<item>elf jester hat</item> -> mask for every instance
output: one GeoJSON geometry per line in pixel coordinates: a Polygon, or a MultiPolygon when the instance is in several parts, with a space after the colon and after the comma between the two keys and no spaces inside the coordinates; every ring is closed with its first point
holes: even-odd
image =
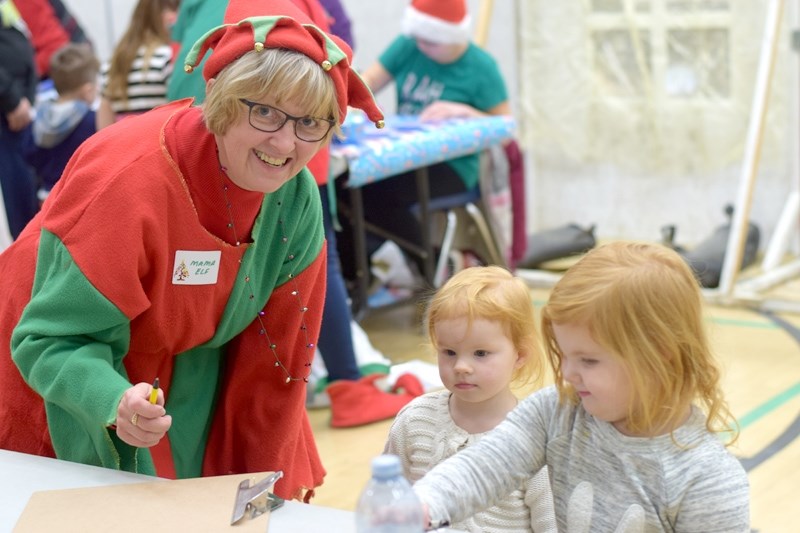
{"type": "Polygon", "coordinates": [[[196,42],[186,57],[184,69],[191,73],[200,62],[209,49],[213,50],[203,68],[203,75],[206,80],[213,78],[225,67],[249,51],[261,52],[266,48],[279,48],[297,51],[309,57],[332,77],[337,95],[340,122],[344,121],[348,106],[362,109],[378,129],[384,127],[384,116],[369,88],[351,65],[352,51],[346,43],[337,37],[328,34],[313,24],[310,19],[289,0],[230,0],[225,15],[223,25],[211,29],[196,42]]]}

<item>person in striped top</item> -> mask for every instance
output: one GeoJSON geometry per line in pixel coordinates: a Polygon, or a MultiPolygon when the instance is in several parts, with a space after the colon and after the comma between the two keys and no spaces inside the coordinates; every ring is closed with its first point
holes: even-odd
{"type": "Polygon", "coordinates": [[[173,69],[173,50],[170,29],[176,18],[179,0],[139,0],[133,12],[128,28],[119,41],[110,60],[102,69],[102,96],[97,115],[97,129],[101,129],[131,114],[138,114],[149,110],[168,101],[166,95],[167,85],[173,69]]]}

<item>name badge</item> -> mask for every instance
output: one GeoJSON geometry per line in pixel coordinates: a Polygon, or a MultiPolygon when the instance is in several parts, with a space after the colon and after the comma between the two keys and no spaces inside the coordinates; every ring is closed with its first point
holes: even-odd
{"type": "Polygon", "coordinates": [[[216,284],[218,279],[219,267],[221,256],[221,251],[193,251],[177,250],[175,254],[175,260],[172,275],[172,283],[176,285],[203,285],[216,284]]]}

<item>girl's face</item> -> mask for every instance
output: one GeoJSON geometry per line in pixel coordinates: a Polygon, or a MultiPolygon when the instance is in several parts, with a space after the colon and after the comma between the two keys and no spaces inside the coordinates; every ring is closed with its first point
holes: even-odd
{"type": "Polygon", "coordinates": [[[170,31],[175,24],[177,20],[177,10],[168,8],[163,10],[162,15],[162,20],[165,28],[170,31]]]}
{"type": "MultiPolygon", "coordinates": [[[[299,139],[295,134],[295,122],[289,119],[278,131],[267,133],[250,126],[249,115],[250,109],[242,102],[239,120],[223,135],[215,135],[219,151],[220,163],[226,168],[226,172],[232,181],[242,189],[266,193],[274,192],[300,172],[319,149],[325,141],[307,142],[299,139]]],[[[281,109],[291,115],[304,116],[306,111],[286,102],[281,109]]],[[[267,99],[259,101],[268,105],[272,105],[267,99]]]]}
{"type": "Polygon", "coordinates": [[[438,364],[440,376],[446,388],[452,392],[456,399],[471,403],[487,402],[493,399],[504,399],[506,395],[511,394],[509,386],[514,370],[523,364],[525,358],[516,348],[499,322],[480,319],[474,320],[470,326],[466,317],[438,321],[434,327],[437,342],[438,364]]]}
{"type": "Polygon", "coordinates": [[[594,341],[587,326],[583,325],[553,323],[553,329],[556,341],[562,353],[561,363],[564,380],[574,388],[585,410],[591,415],[599,419],[610,423],[623,434],[631,435],[626,429],[627,425],[628,408],[632,399],[632,386],[626,369],[620,360],[594,341]]]}

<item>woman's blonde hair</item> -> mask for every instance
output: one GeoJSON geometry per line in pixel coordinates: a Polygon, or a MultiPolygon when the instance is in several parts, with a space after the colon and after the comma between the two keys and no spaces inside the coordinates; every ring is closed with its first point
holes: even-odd
{"type": "Polygon", "coordinates": [[[711,351],[705,330],[702,296],[696,276],[681,256],[665,246],[644,243],[616,242],[595,248],[568,270],[554,288],[542,312],[542,331],[545,347],[562,401],[578,402],[575,392],[564,380],[561,365],[562,355],[553,333],[553,324],[578,324],[587,326],[594,341],[620,359],[628,371],[634,392],[632,403],[629,407],[628,428],[638,434],[647,434],[665,427],[677,428],[693,402],[699,402],[707,414],[706,428],[713,433],[731,432],[729,444],[738,437],[734,419],[725,401],[720,385],[720,370],[711,351]]]}
{"type": "Polygon", "coordinates": [[[118,42],[112,54],[107,75],[108,79],[105,95],[111,101],[126,101],[128,97],[128,78],[140,48],[145,48],[143,65],[148,65],[150,58],[157,48],[171,42],[170,30],[165,26],[163,16],[165,11],[170,10],[177,11],[181,0],[139,0],[135,7],[126,30],[118,42]]]}
{"type": "MultiPolygon", "coordinates": [[[[242,98],[258,101],[266,96],[270,99],[264,103],[279,107],[288,101],[304,110],[305,115],[334,120],[335,124],[331,131],[339,135],[339,110],[336,92],[333,81],[318,64],[303,54],[291,50],[267,48],[259,52],[250,51],[228,65],[216,77],[213,85],[208,92],[203,106],[206,125],[212,133],[223,136],[248,108],[241,103],[242,98]]],[[[326,140],[331,138],[330,132],[326,140]]]]}
{"type": "Polygon", "coordinates": [[[458,318],[467,318],[468,324],[480,319],[499,323],[519,353],[525,356],[524,363],[512,374],[512,383],[517,386],[538,383],[541,377],[542,363],[543,358],[536,329],[535,313],[529,289],[524,281],[514,276],[506,269],[496,266],[469,267],[458,272],[439,289],[429,302],[426,317],[429,338],[433,346],[437,347],[435,327],[440,321],[458,318]]]}

